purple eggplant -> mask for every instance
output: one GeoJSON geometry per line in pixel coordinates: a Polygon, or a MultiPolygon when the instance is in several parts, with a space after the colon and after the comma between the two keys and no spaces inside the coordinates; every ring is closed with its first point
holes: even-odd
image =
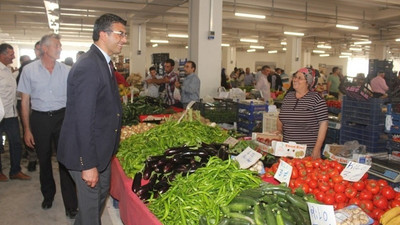
{"type": "Polygon", "coordinates": [[[131,188],[134,193],[138,193],[137,192],[140,188],[141,186],[142,174],[143,173],[140,172],[136,173],[132,183],[132,188],[131,188]]]}

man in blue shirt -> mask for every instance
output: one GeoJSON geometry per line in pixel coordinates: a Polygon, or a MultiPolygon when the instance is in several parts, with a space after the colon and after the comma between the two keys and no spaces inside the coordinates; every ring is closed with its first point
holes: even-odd
{"type": "Polygon", "coordinates": [[[180,88],[181,88],[181,101],[183,105],[184,108],[186,108],[187,104],[192,101],[199,101],[200,85],[200,81],[197,75],[194,73],[196,69],[196,64],[192,61],[187,61],[185,64],[184,69],[186,77],[185,78],[182,85],[178,82],[175,83],[175,87],[180,88]]]}

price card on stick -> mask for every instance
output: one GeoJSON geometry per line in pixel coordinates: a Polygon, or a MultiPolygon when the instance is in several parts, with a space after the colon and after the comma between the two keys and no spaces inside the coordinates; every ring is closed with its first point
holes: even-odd
{"type": "Polygon", "coordinates": [[[224,144],[228,144],[230,146],[228,147],[232,147],[234,146],[240,141],[232,137],[228,137],[224,142],[224,144]]]}
{"type": "Polygon", "coordinates": [[[261,154],[255,151],[249,147],[248,147],[235,158],[239,163],[241,169],[246,169],[255,164],[262,156],[261,154]]]}
{"type": "Polygon", "coordinates": [[[336,225],[336,220],[333,205],[324,205],[312,203],[307,202],[309,210],[309,213],[312,225],[336,225]]]}
{"type": "Polygon", "coordinates": [[[289,183],[291,176],[293,168],[291,165],[282,160],[280,160],[280,162],[276,172],[274,176],[274,178],[281,182],[285,182],[288,187],[289,183]]]}
{"type": "Polygon", "coordinates": [[[355,182],[359,181],[363,176],[369,169],[371,166],[350,161],[343,170],[340,175],[344,178],[343,179],[348,181],[355,182]]]}

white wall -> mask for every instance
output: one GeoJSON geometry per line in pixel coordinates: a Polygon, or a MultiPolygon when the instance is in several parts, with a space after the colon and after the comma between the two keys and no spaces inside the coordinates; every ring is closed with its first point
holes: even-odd
{"type": "MultiPolygon", "coordinates": [[[[255,67],[255,62],[274,62],[276,63],[276,67],[284,68],[285,64],[285,55],[280,53],[276,54],[269,54],[265,52],[255,52],[237,51],[236,54],[236,67],[245,69],[243,68],[249,67],[252,72],[254,72],[256,68],[255,67]]],[[[229,72],[230,73],[232,71],[227,71],[227,73],[229,72]]]]}

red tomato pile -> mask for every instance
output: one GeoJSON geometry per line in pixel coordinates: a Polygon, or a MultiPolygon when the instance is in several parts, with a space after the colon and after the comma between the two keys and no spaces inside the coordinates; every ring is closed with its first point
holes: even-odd
{"type": "Polygon", "coordinates": [[[342,105],[341,101],[337,100],[327,100],[326,103],[327,101],[327,106],[330,107],[341,109],[341,103],[342,105]]]}
{"type": "MultiPolygon", "coordinates": [[[[392,187],[388,185],[386,180],[379,180],[367,179],[368,175],[367,172],[360,181],[356,182],[345,181],[340,174],[345,167],[336,161],[317,159],[313,160],[310,156],[302,159],[298,159],[280,158],[290,164],[293,168],[291,179],[289,185],[294,190],[301,187],[305,192],[314,194],[315,198],[324,204],[333,205],[335,209],[340,209],[352,204],[355,204],[362,208],[369,216],[379,221],[384,212],[393,207],[400,205],[400,193],[394,191],[392,187]]],[[[279,161],[270,168],[265,168],[266,172],[265,177],[270,177],[274,175],[279,165],[279,161]]]]}

